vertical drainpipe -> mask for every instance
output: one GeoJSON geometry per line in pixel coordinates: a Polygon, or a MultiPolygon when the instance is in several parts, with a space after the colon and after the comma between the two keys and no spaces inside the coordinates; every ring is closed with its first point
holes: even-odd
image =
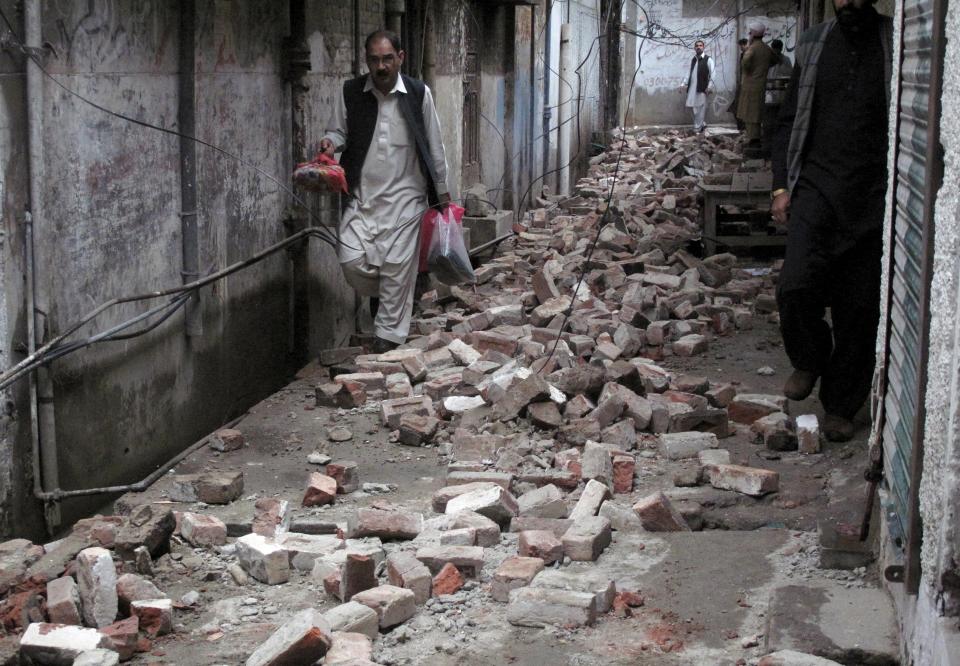
{"type": "MultiPolygon", "coordinates": [[[[291,123],[291,172],[295,164],[308,161],[305,111],[306,97],[309,87],[304,80],[305,75],[311,69],[310,52],[306,39],[306,17],[305,0],[290,0],[288,6],[289,34],[284,41],[282,62],[284,79],[290,85],[291,123]]],[[[288,248],[288,307],[289,327],[288,350],[299,367],[308,358],[310,343],[310,297],[309,288],[310,268],[307,242],[302,242],[288,248]]],[[[284,222],[289,234],[297,233],[309,225],[308,215],[297,206],[291,206],[284,222]]]]}
{"type": "Polygon", "coordinates": [[[529,73],[529,84],[530,88],[528,97],[529,111],[529,138],[528,175],[528,187],[531,187],[531,195],[527,202],[530,208],[534,207],[532,203],[535,197],[533,188],[534,178],[534,173],[536,134],[535,128],[536,108],[536,97],[535,93],[536,73],[536,6],[531,6],[530,28],[529,73]]]}
{"type": "MultiPolygon", "coordinates": [[[[182,135],[179,141],[180,163],[180,191],[182,251],[182,279],[185,284],[199,279],[199,235],[197,202],[196,143],[188,138],[196,135],[195,93],[196,71],[195,46],[196,16],[195,0],[180,0],[178,63],[178,128],[182,135]]],[[[201,336],[203,331],[201,305],[199,292],[194,292],[185,310],[185,332],[188,337],[201,336]]]]}
{"type": "Polygon", "coordinates": [[[570,111],[572,105],[578,102],[573,99],[576,93],[570,78],[570,54],[571,26],[568,22],[561,25],[560,46],[560,81],[567,81],[569,85],[558,87],[558,157],[557,194],[565,196],[569,194],[569,178],[570,128],[572,115],[570,111]]]}
{"type": "Polygon", "coordinates": [[[353,32],[354,50],[353,73],[355,77],[360,76],[363,59],[361,39],[361,13],[360,0],[353,0],[353,32]]]}
{"type": "MultiPolygon", "coordinates": [[[[547,2],[545,25],[544,67],[543,72],[544,79],[542,124],[543,148],[542,166],[541,173],[545,174],[549,171],[550,155],[550,122],[552,115],[550,107],[551,55],[552,29],[552,2],[547,2]]],[[[543,185],[547,184],[545,179],[543,185]]]]}
{"type": "Polygon", "coordinates": [[[428,15],[425,21],[425,27],[422,46],[423,52],[423,70],[422,74],[424,82],[434,91],[436,90],[436,55],[434,27],[433,17],[428,15]]]}
{"type": "Polygon", "coordinates": [[[406,45],[405,35],[403,33],[403,21],[406,11],[405,0],[386,0],[385,5],[386,22],[385,25],[387,29],[395,33],[401,37],[401,43],[406,45]]]}
{"type": "MultiPolygon", "coordinates": [[[[34,331],[29,342],[30,353],[45,340],[48,333],[49,293],[41,271],[44,265],[35,261],[35,247],[43,247],[46,219],[42,208],[43,156],[43,74],[31,57],[26,60],[30,218],[28,230],[28,269],[31,284],[27,285],[33,305],[27,315],[30,320],[28,328],[34,331]],[[35,239],[38,234],[40,238],[39,244],[35,239]]],[[[53,383],[49,366],[41,366],[36,372],[34,388],[31,397],[31,421],[36,414],[34,429],[34,475],[34,491],[59,488],[59,477],[53,383]]],[[[43,43],[40,0],[25,0],[24,5],[25,38],[27,46],[37,46],[43,43]]],[[[48,502],[44,508],[47,531],[52,534],[60,524],[60,509],[58,503],[48,502]]]]}

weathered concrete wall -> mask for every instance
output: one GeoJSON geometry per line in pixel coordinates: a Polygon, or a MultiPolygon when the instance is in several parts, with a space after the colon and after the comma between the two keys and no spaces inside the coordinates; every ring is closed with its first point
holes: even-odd
{"type": "MultiPolygon", "coordinates": [[[[308,87],[304,107],[307,152],[309,157],[316,153],[335,104],[342,93],[343,81],[353,77],[354,56],[355,52],[352,4],[344,2],[335,5],[317,0],[311,0],[306,5],[306,37],[310,50],[311,70],[304,79],[308,87]]],[[[321,241],[313,240],[309,248],[310,284],[310,345],[312,349],[334,346],[347,342],[354,325],[356,302],[353,290],[346,284],[339,266],[335,249],[321,241]]],[[[315,217],[309,222],[315,226],[323,225],[335,232],[340,208],[336,196],[310,196],[315,217]]],[[[361,6],[360,49],[367,34],[383,26],[383,0],[370,0],[361,6]]],[[[361,59],[361,69],[367,70],[361,59]]]]}
{"type": "Polygon", "coordinates": [[[465,65],[463,44],[464,24],[465,20],[474,20],[473,15],[468,15],[467,0],[452,0],[444,3],[432,3],[433,10],[430,19],[433,23],[433,34],[435,42],[436,66],[432,88],[440,122],[446,155],[448,171],[448,183],[451,199],[458,200],[463,187],[462,178],[463,130],[462,123],[464,99],[463,74],[465,65]]]}
{"type": "MultiPolygon", "coordinates": [[[[61,485],[65,489],[132,482],[283,383],[296,368],[290,347],[289,258],[283,252],[202,291],[203,336],[186,338],[180,313],[146,336],[90,348],[53,363],[61,485]]],[[[107,116],[64,92],[48,80],[44,85],[43,214],[37,221],[37,280],[49,296],[49,325],[55,333],[104,300],[181,283],[180,193],[178,139],[107,116]]],[[[282,40],[288,33],[287,2],[219,1],[197,2],[197,136],[234,152],[286,183],[292,168],[290,93],[281,73],[282,40]]],[[[178,4],[157,0],[134,3],[100,0],[87,3],[43,2],[43,39],[55,46],[60,58],[47,60],[49,71],[64,85],[114,110],[167,127],[177,127],[178,4]]],[[[290,198],[281,188],[223,155],[197,147],[201,273],[216,271],[282,239],[290,198]]],[[[17,351],[3,366],[21,359],[24,336],[19,216],[27,197],[23,66],[3,55],[1,72],[0,143],[4,178],[2,196],[5,236],[1,258],[5,320],[0,316],[3,349],[17,351]]],[[[0,523],[0,533],[37,534],[43,527],[27,519],[29,442],[27,411],[18,386],[16,436],[0,428],[0,503],[16,517],[0,523]]],[[[344,287],[329,250],[311,249],[312,341],[314,349],[341,341],[352,328],[352,293],[344,287]]],[[[115,307],[80,332],[85,335],[118,323],[158,303],[153,302],[115,307]]],[[[105,501],[99,497],[65,504],[65,521],[105,501]]],[[[330,14],[326,3],[312,2],[313,17],[330,14]]],[[[368,19],[378,25],[383,7],[375,2],[368,19]]],[[[15,2],[3,0],[10,16],[15,2]]],[[[311,107],[321,114],[322,100],[311,107]]]]}
{"type": "Polygon", "coordinates": [[[507,177],[507,171],[511,163],[509,146],[506,139],[508,116],[509,81],[512,80],[513,54],[512,38],[513,8],[500,6],[489,8],[477,17],[482,32],[481,37],[484,47],[481,54],[480,110],[482,114],[480,121],[481,181],[488,189],[488,199],[500,207],[511,207],[515,198],[511,182],[507,177]]]}
{"type": "MultiPolygon", "coordinates": [[[[0,366],[7,367],[21,358],[26,343],[26,324],[24,316],[23,217],[28,204],[26,85],[23,59],[0,50],[0,235],[0,357],[0,366]]],[[[0,535],[19,533],[38,523],[40,516],[37,505],[30,499],[32,479],[31,473],[27,382],[23,382],[0,394],[0,535]]],[[[0,0],[0,7],[11,20],[22,22],[16,0],[0,0]]]]}
{"type": "MultiPolygon", "coordinates": [[[[714,59],[715,69],[714,78],[715,92],[708,101],[707,123],[733,123],[733,116],[726,111],[735,95],[738,61],[738,38],[748,36],[746,26],[755,19],[767,24],[766,43],[778,37],[785,43],[785,51],[791,58],[797,34],[796,4],[788,0],[768,0],[760,2],[738,17],[738,3],[734,0],[724,0],[718,3],[701,0],[641,0],[640,4],[654,26],[653,33],[644,43],[642,37],[629,40],[629,48],[624,49],[624,81],[629,82],[638,66],[637,51],[641,42],[643,47],[630,108],[626,116],[629,124],[688,124],[691,120],[690,112],[685,106],[685,88],[695,39],[703,38],[706,43],[706,52],[714,59]]],[[[646,35],[648,26],[644,12],[628,7],[628,26],[641,35],[646,35]]],[[[621,99],[623,105],[628,91],[624,89],[621,99]]]]}

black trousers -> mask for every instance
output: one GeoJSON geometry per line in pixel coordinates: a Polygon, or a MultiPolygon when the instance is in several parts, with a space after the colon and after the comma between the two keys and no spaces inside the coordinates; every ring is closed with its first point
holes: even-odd
{"type": "Polygon", "coordinates": [[[786,352],[794,368],[820,374],[819,396],[826,413],[852,419],[869,395],[875,360],[875,343],[879,320],[883,204],[874,198],[865,198],[861,220],[838,219],[835,208],[816,190],[800,182],[792,194],[786,255],[777,290],[780,324],[786,352]],[[823,318],[830,307],[830,324],[823,318]]]}

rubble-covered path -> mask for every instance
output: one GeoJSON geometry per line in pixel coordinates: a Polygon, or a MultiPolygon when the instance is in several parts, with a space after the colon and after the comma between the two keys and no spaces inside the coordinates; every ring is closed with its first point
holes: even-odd
{"type": "Polygon", "coordinates": [[[744,169],[730,137],[635,132],[627,143],[610,214],[604,215],[601,195],[609,188],[616,152],[597,157],[575,200],[539,202],[522,231],[479,270],[476,288],[442,288],[423,295],[408,345],[376,357],[357,349],[328,350],[285,388],[253,408],[232,430],[219,432],[146,493],[128,494],[115,503],[115,515],[82,520],[64,540],[41,549],[19,541],[0,546],[2,621],[10,636],[0,641],[0,657],[19,652],[42,663],[71,663],[82,647],[103,648],[81,663],[106,664],[116,655],[144,664],[819,664],[813,654],[847,663],[898,664],[893,610],[868,560],[821,547],[817,525],[859,524],[868,424],[847,444],[821,441],[813,415],[823,417],[816,399],[791,404],[779,394],[790,369],[780,344],[773,293],[777,265],[722,255],[699,260],[686,247],[700,235],[696,174],[744,169]]]}

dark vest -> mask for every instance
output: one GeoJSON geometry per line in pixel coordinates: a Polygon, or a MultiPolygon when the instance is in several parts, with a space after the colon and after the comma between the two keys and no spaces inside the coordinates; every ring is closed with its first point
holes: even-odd
{"type": "MultiPolygon", "coordinates": [[[[690,71],[693,71],[694,66],[697,66],[697,88],[696,90],[699,94],[705,92],[709,84],[709,80],[708,55],[703,55],[703,57],[698,60],[697,56],[694,56],[691,62],[690,71]]],[[[688,91],[689,89],[689,75],[688,77],[688,91]]]]}
{"type": "MultiPolygon", "coordinates": [[[[346,110],[347,132],[346,145],[340,159],[340,164],[344,168],[348,185],[351,190],[359,185],[364,162],[375,132],[379,109],[378,102],[372,91],[364,92],[367,75],[344,82],[343,93],[346,110]]],[[[423,173],[426,177],[428,201],[432,205],[439,203],[435,185],[437,178],[430,152],[423,116],[424,83],[401,74],[407,92],[398,94],[398,105],[414,140],[419,163],[423,173]]]]}

